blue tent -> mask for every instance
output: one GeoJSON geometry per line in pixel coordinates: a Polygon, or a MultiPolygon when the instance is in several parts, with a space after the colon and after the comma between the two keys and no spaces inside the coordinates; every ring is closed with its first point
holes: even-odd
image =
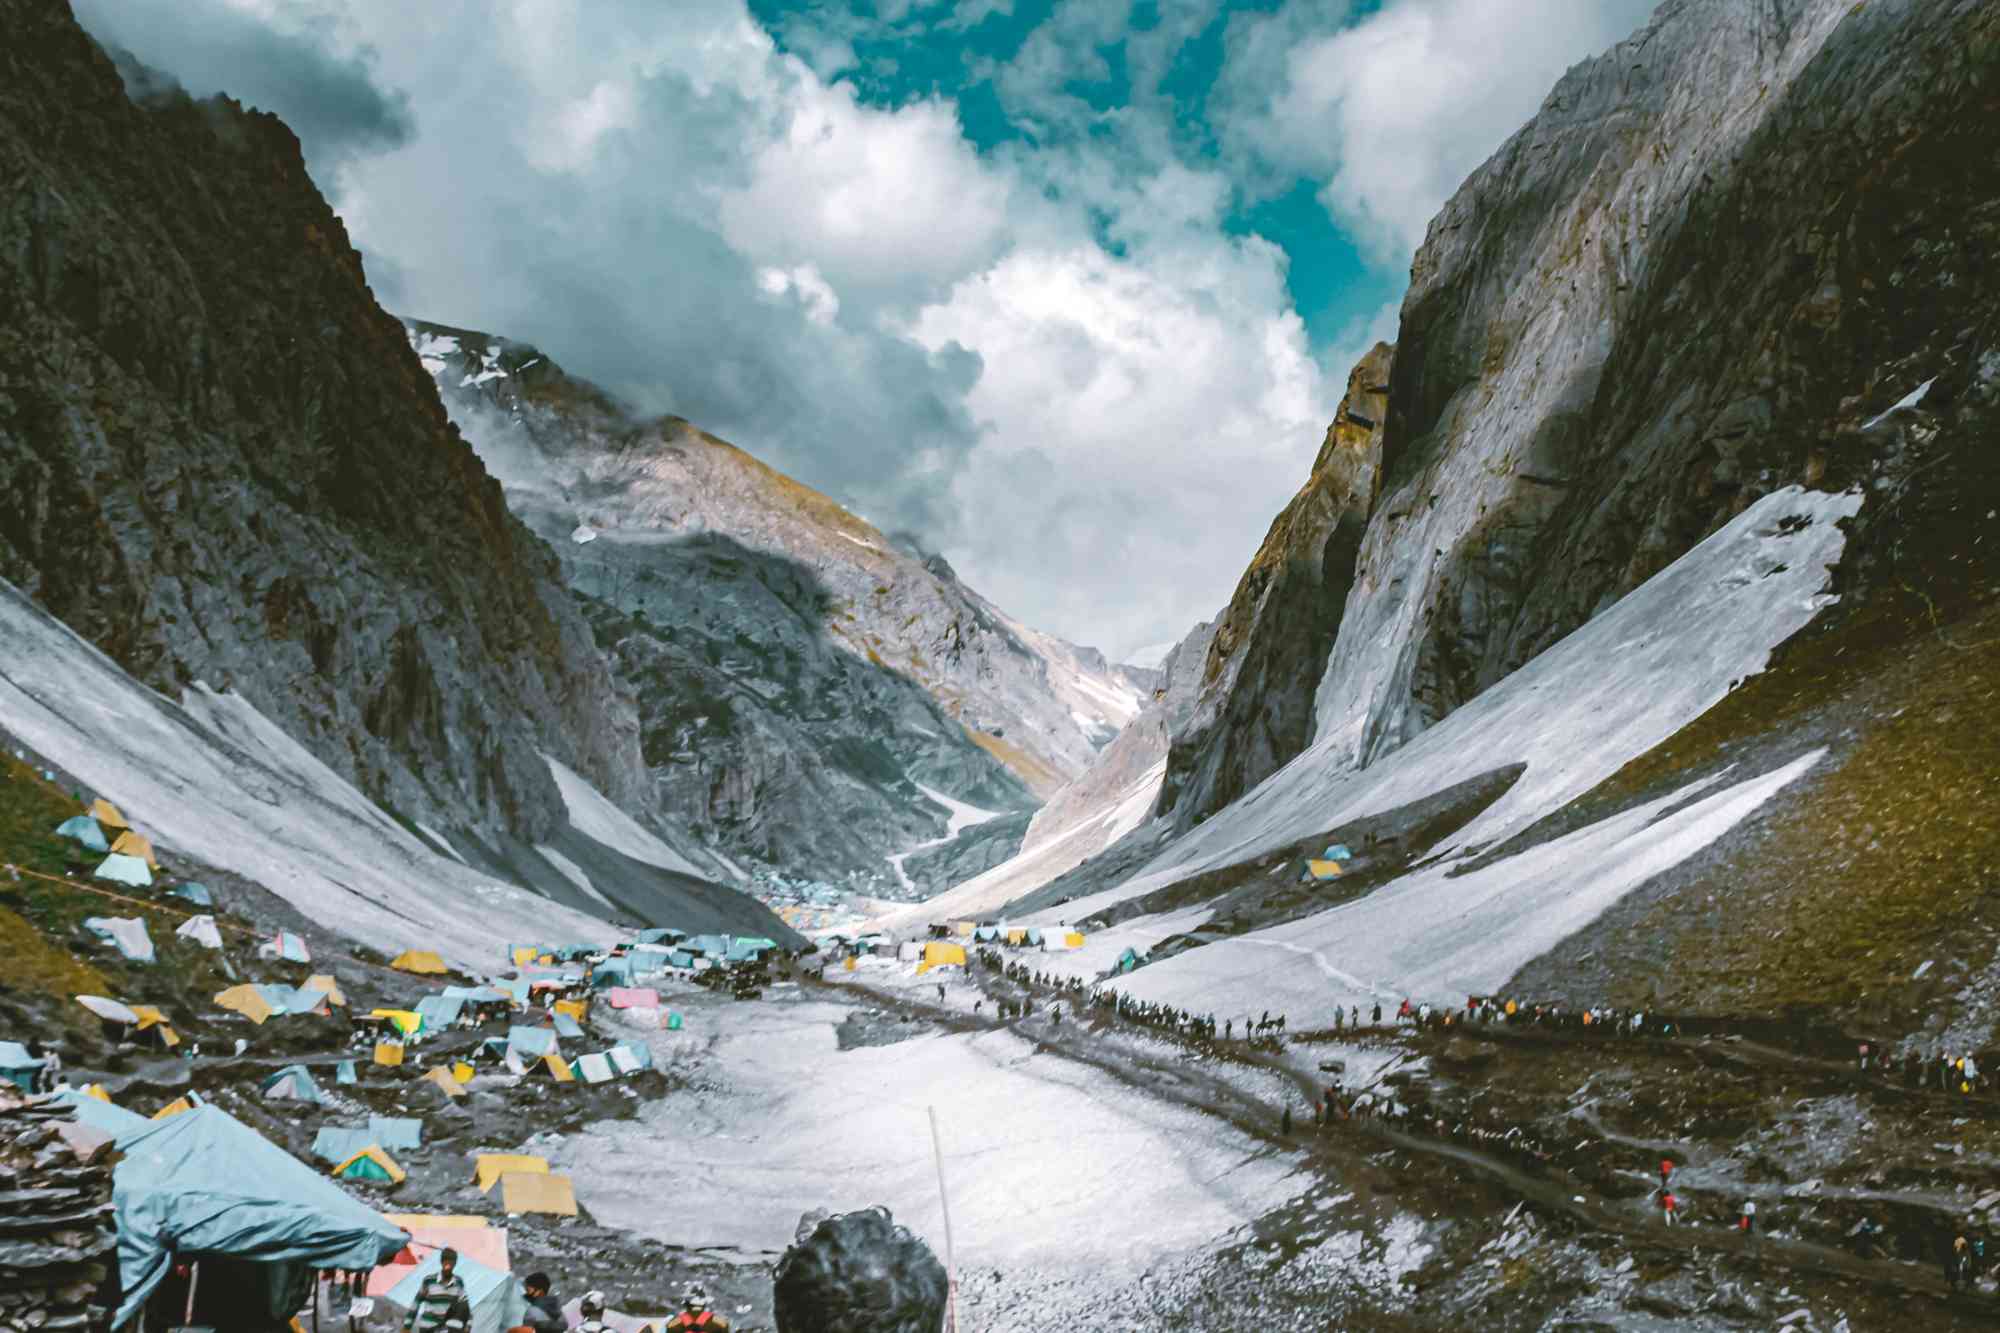
{"type": "Polygon", "coordinates": [[[509,1028],[507,1043],[509,1049],[518,1051],[530,1057],[537,1057],[558,1052],[557,1035],[554,1029],[518,1026],[509,1028]]]}
{"type": "Polygon", "coordinates": [[[468,1004],[505,1003],[512,1003],[514,997],[506,990],[497,985],[487,985],[474,987],[446,986],[442,993],[443,997],[458,1000],[468,1004]]]}
{"type": "Polygon", "coordinates": [[[633,981],[632,960],[628,957],[613,957],[596,964],[592,972],[592,984],[596,989],[615,985],[630,985],[633,981]]]}
{"type": "Polygon", "coordinates": [[[101,827],[94,818],[87,815],[78,815],[65,820],[56,829],[57,834],[77,842],[89,851],[108,854],[110,847],[101,827]]]}
{"type": "Polygon", "coordinates": [[[372,1142],[386,1149],[401,1151],[418,1149],[422,1142],[422,1122],[414,1118],[399,1118],[370,1115],[368,1131],[372,1142]]]}
{"type": "Polygon", "coordinates": [[[675,968],[684,969],[691,969],[694,965],[694,956],[690,953],[683,951],[677,950],[669,953],[667,959],[668,965],[675,968]]]}
{"type": "Polygon", "coordinates": [[[24,1092],[32,1092],[37,1078],[45,1067],[45,1062],[42,1058],[31,1055],[21,1043],[10,1041],[0,1041],[0,1078],[12,1082],[24,1092]]]}
{"type": "Polygon", "coordinates": [[[117,1141],[151,1128],[156,1122],[131,1111],[97,1099],[75,1089],[63,1089],[54,1094],[54,1100],[71,1108],[78,1122],[109,1134],[117,1141]]]}
{"type": "MultiPolygon", "coordinates": [[[[496,1333],[522,1324],[526,1313],[525,1298],[519,1282],[510,1274],[491,1269],[466,1256],[460,1256],[454,1270],[465,1285],[467,1301],[471,1309],[470,1333],[496,1333]]],[[[430,1250],[421,1263],[385,1294],[388,1300],[407,1310],[415,1301],[423,1282],[439,1270],[439,1250],[430,1250]]]]}
{"type": "Polygon", "coordinates": [[[687,931],[669,928],[652,928],[639,932],[634,938],[634,944],[644,944],[677,943],[689,937],[687,931]]]}
{"type": "Polygon", "coordinates": [[[1322,859],[1342,861],[1353,859],[1353,852],[1344,844],[1333,844],[1325,849],[1322,859]]]}
{"type": "Polygon", "coordinates": [[[122,1299],[111,1326],[122,1326],[137,1313],[175,1260],[219,1256],[250,1263],[303,1265],[323,1269],[368,1270],[387,1262],[409,1242],[409,1234],[214,1105],[205,1105],[158,1122],[119,1144],[125,1155],[114,1170],[114,1202],[122,1299]]]}
{"type": "Polygon", "coordinates": [[[265,1097],[272,1100],[299,1100],[314,1104],[324,1104],[325,1098],[308,1070],[301,1064],[291,1064],[262,1079],[260,1089],[265,1097]]]}
{"type": "Polygon", "coordinates": [[[190,881],[167,890],[168,896],[175,896],[200,906],[214,906],[213,892],[205,884],[190,881]]]}
{"type": "Polygon", "coordinates": [[[731,944],[726,956],[728,961],[736,962],[757,961],[771,947],[760,940],[735,939],[731,944]]]}
{"type": "Polygon", "coordinates": [[[725,958],[729,949],[729,943],[725,936],[709,934],[693,937],[685,942],[687,949],[691,952],[714,958],[725,958]]]}
{"type": "Polygon", "coordinates": [[[527,977],[495,981],[493,987],[506,993],[515,1004],[526,1004],[529,998],[531,982],[527,977]]]}
{"type": "Polygon", "coordinates": [[[357,1153],[377,1143],[368,1129],[334,1126],[326,1126],[319,1129],[313,1142],[311,1151],[315,1158],[336,1165],[346,1161],[357,1153]]]}
{"type": "Polygon", "coordinates": [[[580,1024],[570,1015],[559,1011],[551,1013],[553,1030],[560,1038],[582,1038],[585,1034],[580,1024]]]}
{"type": "Polygon", "coordinates": [[[422,1018],[425,1031],[438,1031],[449,1027],[459,1019],[465,1002],[458,998],[442,995],[432,995],[421,998],[413,1008],[422,1018]]]}
{"type": "Polygon", "coordinates": [[[342,1085],[352,1085],[357,1083],[358,1077],[355,1060],[341,1060],[336,1067],[336,1083],[342,1085]]]}

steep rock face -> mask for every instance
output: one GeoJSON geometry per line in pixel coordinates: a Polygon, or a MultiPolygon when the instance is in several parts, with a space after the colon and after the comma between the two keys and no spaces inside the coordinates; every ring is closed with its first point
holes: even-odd
{"type": "Polygon", "coordinates": [[[1197,702],[1173,735],[1159,811],[1184,829],[1225,806],[1306,748],[1313,736],[1316,692],[1351,588],[1362,537],[1374,501],[1393,348],[1377,343],[1355,367],[1307,483],[1277,517],[1214,630],[1197,702]]]}
{"type": "Polygon", "coordinates": [[[1642,582],[1758,497],[1792,482],[1897,495],[1861,515],[1844,570],[1851,592],[1880,576],[1925,508],[1944,525],[1921,540],[1973,543],[1978,516],[1942,501],[1989,482],[1990,467],[1967,449],[1918,476],[1918,459],[1861,428],[1866,419],[1931,378],[1944,393],[1973,373],[1993,306],[1991,247],[1995,10],[1974,2],[1859,6],[1836,0],[1683,0],[1663,5],[1648,29],[1564,77],[1537,116],[1463,185],[1434,223],[1415,261],[1403,313],[1382,444],[1382,483],[1344,618],[1318,694],[1318,731],[1348,764],[1365,764],[1410,739],[1642,582]]]}
{"type": "Polygon", "coordinates": [[[452,427],[395,320],[376,307],[344,230],[307,177],[296,138],[275,118],[171,93],[134,105],[114,64],[55,2],[4,0],[0,52],[0,573],[143,680],[173,696],[194,679],[238,691],[371,796],[414,818],[538,835],[560,824],[563,806],[539,751],[553,754],[620,798],[637,792],[641,778],[631,711],[620,706],[548,551],[509,516],[500,490],[452,427]]]}
{"type": "MultiPolygon", "coordinates": [[[[1023,812],[1122,730],[1157,673],[1109,665],[1099,654],[1022,626],[960,583],[942,557],[917,555],[832,501],[679,419],[633,421],[615,401],[527,345],[480,333],[410,321],[409,338],[455,416],[504,485],[512,509],[559,551],[568,584],[591,604],[592,625],[638,704],[655,814],[725,853],[820,877],[878,876],[885,890],[900,884],[884,856],[937,841],[950,816],[924,789],[991,812],[1023,812]]],[[[960,849],[976,863],[1005,854],[1005,834],[991,829],[960,849]]],[[[921,862],[948,876],[958,854],[941,851],[921,862]]]]}

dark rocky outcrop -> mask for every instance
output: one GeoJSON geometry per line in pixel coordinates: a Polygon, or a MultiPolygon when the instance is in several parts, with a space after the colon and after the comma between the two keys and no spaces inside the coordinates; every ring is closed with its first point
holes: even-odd
{"type": "Polygon", "coordinates": [[[1393,347],[1378,342],[1351,371],[1346,391],[1306,483],[1275,520],[1213,631],[1199,693],[1188,719],[1174,731],[1158,811],[1185,829],[1228,804],[1303,750],[1313,737],[1316,692],[1354,579],[1356,560],[1374,499],[1393,347]]]}
{"type": "Polygon", "coordinates": [[[882,1333],[933,1333],[943,1325],[949,1293],[948,1274],[927,1244],[904,1227],[896,1225],[887,1209],[878,1207],[829,1217],[810,1213],[801,1219],[797,1239],[778,1263],[774,1275],[774,1314],[780,1333],[824,1333],[863,1328],[882,1333]]]}
{"type": "Polygon", "coordinates": [[[374,304],[357,251],[306,173],[297,140],[281,122],[223,99],[195,102],[154,80],[136,105],[114,63],[55,0],[0,0],[0,348],[0,573],[147,683],[175,696],[194,679],[240,693],[373,798],[411,818],[539,838],[562,823],[562,804],[541,752],[556,756],[621,801],[643,786],[632,711],[619,700],[547,549],[509,515],[499,487],[452,426],[398,323],[374,304]]]}
{"type": "Polygon", "coordinates": [[[1029,812],[1016,812],[962,829],[953,839],[910,855],[903,863],[904,872],[919,895],[929,898],[1007,861],[1019,851],[1034,815],[1029,812]]]}

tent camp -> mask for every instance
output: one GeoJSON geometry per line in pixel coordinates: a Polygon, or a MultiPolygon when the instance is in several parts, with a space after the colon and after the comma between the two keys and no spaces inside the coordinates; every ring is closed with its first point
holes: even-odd
{"type": "Polygon", "coordinates": [[[103,830],[96,820],[87,815],[77,815],[64,821],[55,829],[58,835],[77,842],[86,850],[102,854],[109,853],[111,848],[103,830]]]}
{"type": "MultiPolygon", "coordinates": [[[[461,1253],[455,1272],[465,1285],[472,1316],[468,1333],[495,1333],[522,1324],[526,1305],[520,1282],[503,1268],[494,1268],[467,1253],[461,1253]]],[[[439,1259],[436,1249],[427,1253],[423,1264],[411,1270],[386,1294],[386,1299],[405,1310],[415,1301],[424,1280],[438,1271],[439,1259]]],[[[455,1236],[438,1244],[459,1245],[463,1237],[455,1236]]]]}
{"type": "Polygon", "coordinates": [[[964,946],[958,943],[933,941],[925,944],[923,957],[917,968],[919,976],[939,966],[965,966],[967,961],[964,946]]]}
{"type": "Polygon", "coordinates": [[[335,1178],[370,1184],[399,1184],[406,1179],[406,1173],[381,1146],[371,1145],[358,1151],[332,1168],[331,1173],[335,1178]]]}
{"type": "Polygon", "coordinates": [[[393,969],[420,975],[445,975],[449,970],[439,955],[431,951],[410,950],[401,954],[389,964],[393,969]]]}
{"type": "Polygon", "coordinates": [[[310,961],[310,954],[304,941],[296,934],[280,931],[271,939],[260,945],[258,950],[259,956],[268,959],[305,963],[310,961]]]}
{"type": "Polygon", "coordinates": [[[1310,859],[1306,863],[1302,881],[1323,882],[1338,878],[1344,873],[1341,864],[1337,860],[1317,859],[1310,859]]]}
{"type": "Polygon", "coordinates": [[[430,995],[418,1000],[415,1011],[422,1019],[422,1030],[435,1032],[449,1028],[458,1021],[464,1008],[463,1000],[442,995],[430,995]]]}
{"type": "Polygon", "coordinates": [[[197,882],[186,882],[167,890],[168,895],[178,897],[198,906],[214,906],[213,892],[204,884],[197,882]]]}
{"type": "Polygon", "coordinates": [[[322,1105],[325,1099],[311,1075],[303,1065],[294,1064],[285,1067],[265,1078],[260,1085],[263,1097],[268,1100],[293,1100],[322,1105]]]}
{"type": "Polygon", "coordinates": [[[691,937],[683,943],[685,950],[692,954],[720,959],[726,957],[729,946],[728,940],[720,935],[709,934],[691,937]]]}
{"type": "Polygon", "coordinates": [[[140,963],[156,962],[156,954],[143,918],[91,917],[83,921],[84,928],[113,945],[128,960],[140,963]]]}
{"type": "Polygon", "coordinates": [[[638,988],[618,987],[611,990],[609,1000],[613,1009],[643,1008],[657,1008],[659,1001],[658,990],[651,988],[638,988]]]}
{"type": "Polygon", "coordinates": [[[577,1216],[577,1209],[570,1177],[542,1172],[508,1172],[500,1177],[503,1210],[510,1214],[536,1213],[563,1216],[577,1216]]]}
{"type": "Polygon", "coordinates": [[[223,943],[215,918],[202,913],[191,917],[175,931],[177,937],[190,940],[205,947],[216,950],[223,949],[223,943]]]}
{"type": "Polygon", "coordinates": [[[24,1045],[13,1041],[0,1041],[0,1078],[12,1083],[24,1093],[33,1093],[37,1081],[45,1067],[45,1059],[30,1054],[24,1045]]]}
{"type": "Polygon", "coordinates": [[[128,829],[119,835],[111,844],[111,852],[141,860],[152,870],[158,870],[158,862],[152,845],[149,839],[135,831],[128,829]]]}
{"type": "MultiPolygon", "coordinates": [[[[288,1272],[268,1276],[310,1279],[310,1269],[368,1270],[399,1252],[408,1240],[407,1234],[217,1107],[205,1106],[165,1120],[121,1143],[124,1154],[113,1175],[122,1301],[111,1324],[116,1328],[131,1320],[176,1260],[201,1261],[217,1258],[262,1265],[285,1265],[288,1272]]],[[[273,1281],[272,1291],[297,1290],[297,1281],[273,1281]]],[[[284,1305],[279,1318],[297,1307],[284,1305]]]]}
{"type": "Polygon", "coordinates": [[[97,878],[126,885],[130,887],[146,887],[152,885],[152,875],[145,861],[135,857],[114,853],[109,855],[98,865],[93,874],[97,878]]]}
{"type": "Polygon", "coordinates": [[[628,955],[606,959],[594,966],[590,975],[593,988],[630,985],[633,980],[633,961],[628,955]]]}
{"type": "Polygon", "coordinates": [[[475,1183],[482,1193],[487,1192],[502,1176],[512,1173],[548,1173],[549,1165],[545,1158],[533,1155],[513,1154],[478,1154],[475,1159],[475,1183]]]}
{"type": "Polygon", "coordinates": [[[102,798],[97,798],[91,806],[88,812],[103,829],[121,831],[129,827],[128,822],[116,806],[102,798]]]}
{"type": "Polygon", "coordinates": [[[344,994],[333,977],[325,974],[316,974],[311,976],[303,983],[301,990],[311,989],[324,993],[327,997],[327,1001],[331,1006],[345,1007],[347,1003],[344,994]]]}
{"type": "Polygon", "coordinates": [[[467,1095],[463,1082],[455,1073],[440,1066],[429,1069],[421,1081],[432,1083],[441,1089],[447,1096],[456,1099],[467,1095]]]}

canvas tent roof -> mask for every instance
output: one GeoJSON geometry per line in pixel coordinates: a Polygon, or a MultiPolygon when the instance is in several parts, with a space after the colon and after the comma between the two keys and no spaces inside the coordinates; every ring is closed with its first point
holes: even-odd
{"type": "Polygon", "coordinates": [[[708,934],[691,937],[683,943],[688,952],[714,957],[726,956],[728,949],[728,941],[721,935],[708,934]]]}
{"type": "Polygon", "coordinates": [[[330,1125],[321,1127],[316,1133],[311,1150],[314,1157],[331,1165],[346,1161],[358,1152],[376,1142],[368,1129],[330,1125]]]}
{"type": "Polygon", "coordinates": [[[605,1053],[593,1053],[581,1056],[575,1061],[574,1070],[585,1082],[592,1083],[611,1081],[618,1075],[605,1053]]]}
{"type": "Polygon", "coordinates": [[[595,965],[592,971],[592,986],[597,987],[629,983],[633,978],[632,959],[628,956],[607,959],[595,965]]]}
{"type": "Polygon", "coordinates": [[[303,1065],[294,1064],[285,1067],[264,1079],[261,1084],[262,1095],[269,1100],[298,1100],[316,1104],[322,1103],[324,1098],[311,1074],[303,1065]]]}
{"type": "Polygon", "coordinates": [[[560,1009],[551,1012],[552,1030],[557,1037],[565,1039],[582,1039],[585,1035],[584,1030],[574,1017],[560,1009]]]}
{"type": "Polygon", "coordinates": [[[508,1172],[500,1178],[503,1210],[511,1214],[536,1213],[564,1216],[577,1216],[577,1209],[571,1180],[568,1176],[533,1172],[508,1172]]]}
{"type": "Polygon", "coordinates": [[[45,1066],[44,1060],[29,1053],[24,1045],[13,1041],[0,1041],[0,1077],[13,1082],[24,1092],[32,1091],[36,1080],[45,1066]]]}
{"type": "Polygon", "coordinates": [[[134,962],[149,963],[156,961],[156,953],[143,919],[124,917],[89,917],[82,922],[85,929],[113,944],[124,957],[134,962]]]}
{"type": "Polygon", "coordinates": [[[401,1151],[418,1149],[422,1142],[422,1121],[416,1118],[405,1118],[370,1115],[368,1130],[373,1137],[373,1141],[385,1148],[401,1151]]]}
{"type": "MultiPolygon", "coordinates": [[[[465,1284],[467,1301],[471,1308],[471,1321],[468,1333],[498,1333],[502,1330],[520,1325],[525,1315],[525,1298],[518,1280],[503,1268],[498,1269],[462,1252],[454,1272],[465,1284]]],[[[438,1250],[432,1250],[424,1257],[424,1262],[410,1270],[385,1294],[388,1300],[406,1309],[414,1302],[425,1279],[437,1272],[440,1260],[438,1250]]]]}
{"type": "Polygon", "coordinates": [[[304,940],[294,933],[280,931],[270,940],[259,946],[259,952],[261,956],[296,962],[310,962],[310,955],[304,940]]]}
{"type": "Polygon", "coordinates": [[[391,962],[390,966],[394,969],[421,975],[443,975],[448,973],[448,969],[440,956],[433,951],[410,950],[403,953],[391,962]]]}
{"type": "Polygon", "coordinates": [[[512,1003],[513,997],[509,991],[492,985],[470,987],[446,986],[442,993],[444,997],[460,1000],[468,1004],[512,1003]]]}
{"type": "Polygon", "coordinates": [[[512,1173],[547,1173],[550,1167],[545,1157],[520,1154],[478,1154],[475,1159],[475,1182],[482,1193],[487,1191],[504,1175],[512,1173]]]}
{"type": "Polygon", "coordinates": [[[952,942],[932,941],[925,944],[923,956],[918,968],[920,974],[936,967],[949,965],[964,966],[967,960],[964,947],[960,944],[952,942]]]}
{"type": "Polygon", "coordinates": [[[102,798],[98,798],[91,805],[89,813],[101,826],[108,828],[125,829],[130,824],[116,806],[102,798]]]}
{"type": "Polygon", "coordinates": [[[460,1080],[454,1077],[454,1073],[440,1066],[431,1069],[424,1075],[422,1080],[436,1085],[452,1098],[459,1098],[465,1096],[466,1092],[460,1080]]]}
{"type": "Polygon", "coordinates": [[[205,884],[190,881],[181,884],[167,890],[169,895],[179,897],[198,906],[214,906],[213,892],[205,884]]]}
{"type": "Polygon", "coordinates": [[[315,974],[307,978],[301,988],[320,991],[327,994],[329,1004],[345,1007],[346,999],[334,977],[324,974],[315,974]]]}
{"type": "Polygon", "coordinates": [[[498,1272],[509,1272],[512,1268],[507,1229],[490,1225],[484,1216],[455,1214],[385,1213],[386,1220],[410,1233],[411,1242],[387,1263],[369,1274],[365,1290],[368,1296],[384,1296],[430,1256],[446,1246],[456,1249],[461,1257],[498,1272]]]}
{"type": "Polygon", "coordinates": [[[406,1179],[406,1173],[381,1146],[370,1144],[332,1168],[331,1174],[337,1178],[396,1184],[406,1179]]]}
{"type": "Polygon", "coordinates": [[[416,1011],[378,1008],[371,1011],[368,1017],[372,1019],[384,1019],[394,1025],[399,1032],[406,1036],[414,1035],[423,1028],[423,1016],[416,1011]]]}
{"type": "Polygon", "coordinates": [[[152,875],[145,861],[136,857],[114,853],[105,858],[93,872],[94,877],[134,887],[146,887],[152,884],[152,875]]]}
{"type": "Polygon", "coordinates": [[[87,815],[76,815],[62,822],[56,829],[57,835],[76,841],[87,850],[99,853],[110,853],[110,844],[98,822],[87,815]]]}
{"type": "Polygon", "coordinates": [[[609,996],[611,1006],[615,1009],[622,1009],[642,1007],[658,1007],[659,995],[656,988],[632,988],[618,987],[612,989],[609,996]]]}
{"type": "Polygon", "coordinates": [[[214,916],[202,914],[190,917],[175,932],[177,937],[189,939],[208,948],[219,950],[224,946],[214,916]]]}
{"type": "Polygon", "coordinates": [[[1340,877],[1343,872],[1341,864],[1337,860],[1312,859],[1307,861],[1307,871],[1310,877],[1318,882],[1340,877]]]}
{"type": "Polygon", "coordinates": [[[114,1169],[114,1193],[122,1299],[112,1324],[120,1327],[141,1308],[176,1256],[222,1255],[250,1262],[297,1262],[320,1268],[367,1270],[396,1254],[408,1240],[405,1233],[218,1107],[204,1106],[158,1123],[122,1143],[124,1157],[114,1169]]]}
{"type": "Polygon", "coordinates": [[[104,997],[91,995],[77,995],[76,999],[78,1003],[100,1018],[128,1025],[137,1025],[141,1018],[133,1009],[119,1002],[104,997]]]}
{"type": "Polygon", "coordinates": [[[214,998],[214,1003],[224,1009],[239,1013],[247,1017],[255,1024],[260,1025],[278,1011],[262,993],[259,987],[249,984],[239,984],[217,994],[214,998]]]}
{"type": "Polygon", "coordinates": [[[449,1027],[459,1019],[465,1003],[459,999],[442,995],[428,995],[418,1001],[415,1010],[421,1017],[424,1029],[434,1031],[449,1027]]]}
{"type": "Polygon", "coordinates": [[[510,1049],[519,1051],[525,1055],[537,1057],[558,1051],[557,1034],[553,1029],[515,1025],[509,1028],[507,1043],[510,1049]]]}
{"type": "Polygon", "coordinates": [[[111,1134],[115,1141],[150,1128],[153,1122],[146,1117],[73,1089],[64,1089],[54,1094],[53,1100],[69,1106],[78,1121],[111,1134]]]}
{"type": "Polygon", "coordinates": [[[158,870],[158,862],[152,845],[149,839],[134,830],[127,829],[112,842],[111,849],[113,853],[129,856],[144,861],[150,869],[158,870]]]}

